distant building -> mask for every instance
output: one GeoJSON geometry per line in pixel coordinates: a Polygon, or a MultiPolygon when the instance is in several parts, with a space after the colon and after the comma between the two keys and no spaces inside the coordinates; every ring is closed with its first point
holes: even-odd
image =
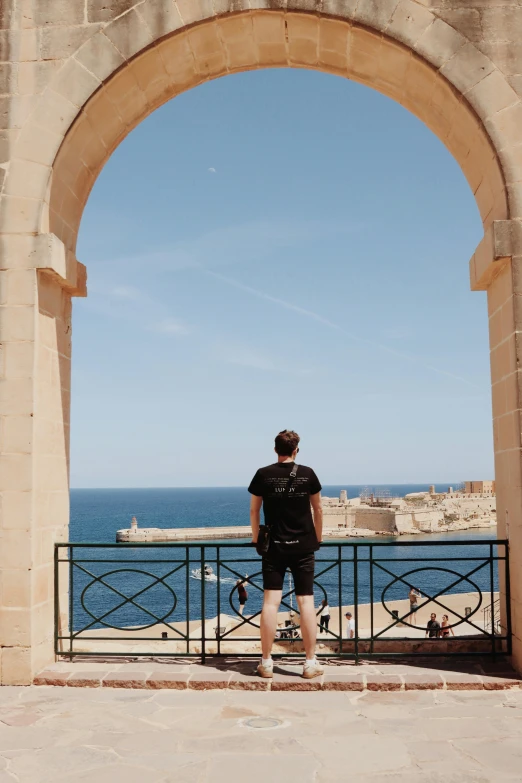
{"type": "Polygon", "coordinates": [[[495,481],[466,481],[464,484],[464,490],[465,494],[474,494],[491,495],[495,495],[495,481]]]}

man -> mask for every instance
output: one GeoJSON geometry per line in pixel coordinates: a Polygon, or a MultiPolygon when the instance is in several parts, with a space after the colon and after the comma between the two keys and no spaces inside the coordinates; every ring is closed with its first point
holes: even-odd
{"type": "Polygon", "coordinates": [[[352,640],[355,636],[355,622],[352,617],[352,613],[348,611],[345,615],[347,622],[347,638],[352,640]]]}
{"type": "Polygon", "coordinates": [[[432,613],[430,617],[430,621],[428,621],[427,626],[426,633],[426,637],[433,638],[438,638],[440,634],[440,623],[436,619],[436,614],[432,613]]]}
{"type": "Polygon", "coordinates": [[[324,673],[315,657],[317,627],[313,592],[315,553],[321,543],[323,518],[321,502],[321,485],[312,468],[295,464],[300,437],[294,431],[284,430],[275,437],[275,449],[278,459],[276,463],[257,470],[248,490],[252,494],[250,516],[253,543],[257,543],[260,524],[260,510],[263,505],[264,520],[270,531],[270,543],[268,551],[263,557],[262,563],[264,598],[261,616],[261,635],[262,659],[256,671],[262,677],[273,678],[273,664],[271,652],[277,625],[277,616],[281,600],[284,580],[287,569],[291,570],[300,617],[300,625],[306,656],[302,676],[308,680],[324,673]]]}

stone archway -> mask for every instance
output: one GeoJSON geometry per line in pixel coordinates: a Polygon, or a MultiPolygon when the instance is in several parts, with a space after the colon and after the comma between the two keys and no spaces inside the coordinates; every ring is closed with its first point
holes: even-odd
{"type": "MultiPolygon", "coordinates": [[[[458,161],[475,196],[484,226],[484,238],[470,261],[471,288],[488,291],[499,534],[510,538],[513,572],[522,564],[522,479],[518,365],[521,354],[518,333],[522,328],[520,266],[522,259],[522,105],[516,80],[510,85],[501,56],[491,59],[462,31],[450,25],[423,0],[155,0],[50,0],[46,4],[8,0],[4,16],[6,61],[3,111],[5,130],[1,132],[3,189],[0,204],[1,291],[0,334],[4,353],[1,397],[0,489],[2,504],[0,562],[3,590],[0,608],[0,645],[3,683],[26,683],[52,656],[53,612],[53,542],[67,538],[71,330],[71,296],[85,295],[85,270],[75,257],[76,239],[83,209],[96,177],[115,147],[140,121],[168,99],[200,83],[233,72],[266,67],[316,68],[360,81],[399,101],[434,131],[458,161]]],[[[522,669],[522,599],[515,579],[512,588],[515,663],[522,669]]],[[[451,0],[453,11],[466,6],[465,0],[451,0]]]]}

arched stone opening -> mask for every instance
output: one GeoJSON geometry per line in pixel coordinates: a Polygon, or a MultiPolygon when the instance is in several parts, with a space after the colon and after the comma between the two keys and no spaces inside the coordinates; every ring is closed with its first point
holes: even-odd
{"type": "MultiPolygon", "coordinates": [[[[4,540],[13,554],[26,546],[29,531],[32,549],[17,567],[31,589],[22,607],[24,634],[7,633],[0,643],[11,648],[4,671],[5,682],[29,681],[32,672],[52,656],[52,542],[67,535],[71,295],[84,295],[84,270],[75,257],[76,240],[84,206],[98,174],[115,147],[145,117],[170,98],[201,83],[231,73],[257,68],[288,67],[317,69],[354,79],[387,95],[409,109],[442,140],[461,167],[474,194],[486,233],[470,263],[472,288],[488,289],[499,534],[509,534],[515,556],[522,530],[519,514],[522,503],[517,325],[522,319],[517,296],[522,293],[517,256],[522,256],[522,155],[519,134],[522,104],[500,70],[469,41],[423,6],[409,0],[355,4],[341,0],[215,0],[144,0],[113,19],[103,19],[85,43],[69,55],[34,105],[12,146],[0,206],[3,269],[11,282],[2,334],[11,357],[6,377],[11,400],[21,387],[27,403],[21,410],[4,407],[13,434],[5,452],[14,472],[28,474],[18,489],[4,485],[4,540]],[[30,446],[21,452],[14,432],[23,426],[31,433],[30,446]],[[28,528],[18,529],[15,522],[24,509],[28,528]],[[38,578],[41,588],[38,600],[35,591],[38,578]]],[[[522,617],[522,603],[513,591],[513,615],[522,617]]],[[[518,664],[522,667],[522,641],[514,645],[518,664]]]]}
{"type": "Polygon", "coordinates": [[[501,167],[494,147],[483,125],[470,104],[442,74],[406,46],[381,34],[341,20],[321,19],[313,15],[258,12],[221,18],[194,26],[186,32],[172,35],[133,58],[94,93],[66,136],[54,163],[49,200],[49,231],[61,239],[69,250],[74,252],[79,224],[86,200],[100,170],[111,153],[124,137],[144,118],[167,100],[205,81],[238,71],[270,67],[314,68],[350,78],[372,87],[398,101],[417,116],[442,140],[461,167],[475,196],[486,232],[494,221],[508,218],[508,200],[501,167]]]}

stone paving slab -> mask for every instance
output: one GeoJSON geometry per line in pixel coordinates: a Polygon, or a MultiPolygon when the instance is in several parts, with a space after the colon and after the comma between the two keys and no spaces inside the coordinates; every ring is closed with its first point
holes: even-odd
{"type": "Polygon", "coordinates": [[[423,662],[419,665],[413,664],[374,663],[357,665],[343,662],[339,664],[326,664],[324,675],[313,680],[304,680],[301,676],[303,666],[293,661],[275,663],[273,680],[264,680],[253,674],[257,660],[233,659],[210,659],[206,665],[188,660],[169,663],[162,661],[133,661],[111,664],[61,661],[50,666],[35,678],[34,684],[64,687],[119,688],[154,690],[168,689],[183,690],[329,691],[365,691],[480,690],[509,690],[522,688],[522,678],[509,668],[507,662],[472,661],[468,662],[440,661],[423,662]]]}
{"type": "MultiPolygon", "coordinates": [[[[313,783],[487,783],[520,783],[522,752],[522,690],[451,691],[442,689],[401,691],[278,691],[253,693],[247,690],[215,689],[205,691],[145,688],[36,686],[0,688],[0,783],[175,783],[260,783],[298,780],[313,783]]],[[[295,678],[295,666],[289,666],[285,677],[295,678]]],[[[239,674],[229,671],[229,683],[239,674]]]]}

